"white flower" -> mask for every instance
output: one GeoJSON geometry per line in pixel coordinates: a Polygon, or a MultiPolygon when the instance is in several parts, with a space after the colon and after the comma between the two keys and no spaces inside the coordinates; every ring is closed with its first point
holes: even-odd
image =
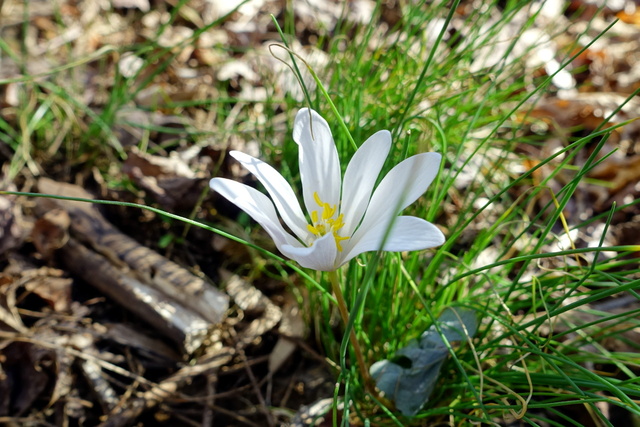
{"type": "Polygon", "coordinates": [[[295,118],[293,138],[299,146],[299,166],[305,207],[309,215],[305,216],[291,186],[278,171],[264,162],[241,152],[233,151],[229,153],[254,175],[263,185],[271,198],[248,186],[225,178],[213,178],[210,182],[211,188],[226,198],[248,214],[266,230],[282,254],[298,262],[301,266],[321,271],[333,271],[361,253],[382,249],[386,251],[409,251],[429,248],[444,244],[444,236],[436,226],[422,219],[411,216],[398,216],[400,212],[424,193],[437,174],[442,156],[437,153],[422,153],[404,160],[391,170],[374,190],[375,184],[391,146],[391,134],[385,130],[374,133],[356,152],[347,167],[342,181],[337,150],[328,124],[317,112],[305,108],[300,110],[295,118]]]}

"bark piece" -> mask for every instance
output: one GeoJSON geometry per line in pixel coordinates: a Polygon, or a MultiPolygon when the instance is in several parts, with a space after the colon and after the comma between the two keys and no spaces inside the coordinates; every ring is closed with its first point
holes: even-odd
{"type": "MultiPolygon", "coordinates": [[[[71,233],[86,242],[97,252],[109,258],[114,262],[126,265],[144,281],[194,311],[213,324],[221,322],[228,307],[228,296],[175,263],[170,261],[156,252],[139,244],[133,239],[121,233],[100,214],[95,205],[89,203],[63,200],[58,200],[54,203],[66,210],[71,218],[71,233]]],[[[93,198],[90,194],[80,187],[72,184],[61,183],[42,177],[38,182],[39,192],[53,195],[84,198],[93,198]]],[[[39,210],[48,210],[45,205],[51,203],[42,203],[39,210]]]]}
{"type": "Polygon", "coordinates": [[[263,293],[241,278],[224,270],[220,270],[220,274],[226,282],[226,290],[231,297],[240,308],[245,311],[251,311],[262,312],[260,317],[252,321],[249,325],[239,336],[239,340],[242,345],[247,345],[257,338],[275,327],[280,321],[282,317],[282,313],[281,309],[270,301],[263,293]]]}
{"type": "Polygon", "coordinates": [[[67,244],[60,251],[70,271],[102,292],[130,311],[136,314],[172,340],[180,345],[185,352],[190,354],[200,346],[208,334],[209,323],[196,313],[186,309],[178,303],[167,297],[160,291],[138,280],[115,266],[104,257],[90,250],[72,237],[67,244]]]}
{"type": "Polygon", "coordinates": [[[226,283],[226,289],[239,307],[244,311],[260,313],[259,317],[251,322],[247,328],[238,335],[235,347],[225,347],[219,343],[205,348],[206,353],[193,365],[184,367],[177,372],[148,391],[138,394],[136,398],[130,400],[117,412],[111,413],[108,420],[99,427],[118,427],[131,424],[143,411],[153,407],[167,399],[177,394],[179,389],[198,375],[207,375],[209,381],[215,382],[219,368],[225,365],[245,347],[257,338],[277,325],[283,315],[280,308],[274,304],[260,291],[238,276],[224,270],[220,270],[221,275],[226,283]]]}
{"type": "Polygon", "coordinates": [[[104,375],[101,366],[90,360],[84,360],[79,363],[84,377],[91,386],[104,412],[107,413],[117,406],[118,402],[118,396],[104,375]]]}
{"type": "MultiPolygon", "coordinates": [[[[91,358],[79,359],[78,360],[80,368],[84,378],[90,385],[103,410],[103,413],[108,413],[116,407],[119,401],[118,395],[111,385],[104,373],[101,365],[91,358]]],[[[93,338],[87,339],[76,340],[76,346],[82,353],[100,355],[100,351],[95,347],[93,338]]]]}

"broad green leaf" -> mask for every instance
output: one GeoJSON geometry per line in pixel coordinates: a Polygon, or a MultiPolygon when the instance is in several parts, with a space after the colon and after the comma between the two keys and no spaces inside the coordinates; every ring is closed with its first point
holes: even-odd
{"type": "Polygon", "coordinates": [[[384,392],[386,396],[394,401],[398,410],[407,416],[414,416],[428,400],[436,384],[440,370],[449,353],[447,346],[442,337],[446,338],[449,343],[463,341],[474,335],[477,329],[477,320],[475,311],[467,309],[453,308],[448,308],[443,311],[437,322],[442,335],[438,331],[435,324],[422,334],[421,339],[410,341],[407,346],[397,351],[393,359],[378,361],[371,366],[370,372],[380,390],[384,392]]]}

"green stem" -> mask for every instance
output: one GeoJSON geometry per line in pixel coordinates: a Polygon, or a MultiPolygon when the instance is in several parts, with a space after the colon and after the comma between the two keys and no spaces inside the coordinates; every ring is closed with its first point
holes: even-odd
{"type": "MultiPolygon", "coordinates": [[[[366,389],[371,392],[374,391],[373,381],[369,374],[367,366],[365,362],[363,354],[356,337],[355,331],[351,328],[350,335],[350,340],[352,344],[359,370],[364,382],[366,389]]],[[[333,270],[328,273],[332,288],[335,295],[338,307],[345,327],[349,324],[349,312],[343,295],[340,286],[337,270],[333,270]]]]}

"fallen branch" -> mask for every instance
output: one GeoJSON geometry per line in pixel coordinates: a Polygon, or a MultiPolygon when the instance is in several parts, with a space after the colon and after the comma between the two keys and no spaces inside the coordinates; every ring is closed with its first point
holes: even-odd
{"type": "MultiPolygon", "coordinates": [[[[41,199],[42,203],[38,204],[41,215],[51,208],[51,202],[68,212],[71,219],[71,234],[91,246],[94,250],[115,262],[124,263],[145,282],[194,311],[213,324],[221,322],[228,307],[229,297],[217,289],[178,265],[120,232],[103,217],[95,206],[89,203],[61,200],[41,199]]],[[[61,183],[42,177],[38,182],[38,188],[41,193],[62,196],[92,199],[92,195],[80,187],[72,184],[61,183]]]]}

